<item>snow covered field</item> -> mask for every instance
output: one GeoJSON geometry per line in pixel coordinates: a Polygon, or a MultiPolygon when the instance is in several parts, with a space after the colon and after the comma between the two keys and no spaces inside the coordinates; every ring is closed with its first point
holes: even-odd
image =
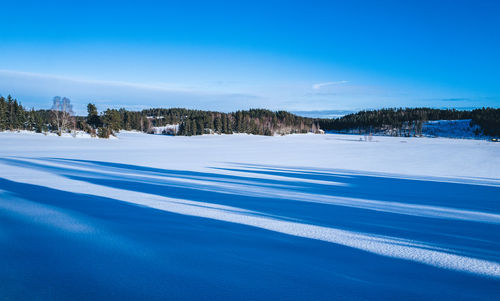
{"type": "Polygon", "coordinates": [[[481,128],[477,126],[470,126],[471,120],[437,120],[425,122],[423,125],[422,134],[428,137],[444,137],[453,138],[476,139],[485,139],[489,141],[490,137],[475,134],[476,129],[478,132],[481,128]]]}
{"type": "Polygon", "coordinates": [[[0,133],[0,299],[53,300],[125,299],[192,299],[365,300],[411,299],[498,300],[500,293],[500,144],[477,140],[377,137],[371,142],[360,141],[356,135],[296,135],[272,137],[242,135],[179,137],[123,133],[113,140],[60,137],[23,133],[0,133]]]}

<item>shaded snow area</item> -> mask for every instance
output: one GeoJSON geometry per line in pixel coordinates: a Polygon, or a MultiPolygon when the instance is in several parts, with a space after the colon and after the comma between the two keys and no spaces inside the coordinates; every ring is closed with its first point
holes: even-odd
{"type": "Polygon", "coordinates": [[[0,299],[27,300],[135,300],[268,300],[498,300],[500,287],[500,144],[477,140],[377,137],[370,142],[360,141],[356,135],[296,135],[273,137],[242,135],[213,135],[190,137],[122,133],[115,139],[66,139],[62,137],[0,132],[0,299]]]}
{"type": "MultiPolygon", "coordinates": [[[[96,137],[91,137],[91,135],[83,131],[70,131],[72,132],[68,132],[62,133],[60,137],[65,138],[82,138],[86,139],[91,138],[98,138],[96,137]]],[[[41,133],[37,133],[33,131],[21,130],[17,130],[19,131],[1,132],[0,131],[0,135],[6,135],[9,133],[15,133],[25,135],[32,135],[37,136],[41,135],[50,136],[58,136],[58,134],[57,133],[47,132],[41,133]]]]}
{"type": "Polygon", "coordinates": [[[481,138],[480,132],[480,128],[477,126],[470,126],[471,120],[438,120],[434,121],[429,121],[424,123],[422,129],[422,133],[424,136],[435,137],[462,138],[471,139],[476,138],[481,138]],[[476,130],[477,132],[480,135],[476,135],[476,130]]]}

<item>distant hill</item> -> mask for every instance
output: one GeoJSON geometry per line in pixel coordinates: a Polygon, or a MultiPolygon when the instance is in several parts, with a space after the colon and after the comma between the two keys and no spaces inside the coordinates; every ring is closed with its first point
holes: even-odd
{"type": "Polygon", "coordinates": [[[71,111],[26,109],[15,99],[10,96],[6,98],[0,96],[0,130],[29,130],[39,132],[56,132],[60,135],[65,132],[80,130],[102,137],[106,137],[120,130],[134,130],[149,133],[164,133],[187,136],[207,134],[221,134],[244,133],[259,135],[281,135],[297,133],[319,133],[325,130],[341,133],[372,134],[398,136],[419,136],[484,137],[500,137],[500,109],[488,108],[465,110],[421,108],[394,108],[362,111],[355,113],[347,111],[299,111],[294,114],[286,111],[272,111],[264,109],[243,110],[229,113],[178,108],[157,108],[138,111],[131,111],[124,109],[106,109],[99,114],[94,104],[88,104],[88,116],[72,116],[71,111]],[[339,115],[349,113],[338,118],[325,118],[324,116],[339,115]],[[432,122],[434,121],[461,121],[459,122],[432,122]]]}
{"type": "Polygon", "coordinates": [[[471,132],[475,136],[479,137],[483,136],[496,137],[500,137],[500,109],[488,108],[469,110],[442,109],[422,108],[388,108],[390,109],[368,110],[346,115],[342,117],[333,119],[323,119],[319,120],[320,128],[329,131],[333,131],[341,133],[350,133],[365,134],[369,133],[381,135],[400,136],[422,136],[424,133],[423,129],[430,130],[437,135],[441,135],[445,133],[450,133],[451,127],[460,127],[462,132],[467,131],[471,132]],[[462,122],[449,123],[449,122],[434,123],[430,122],[439,120],[443,121],[460,120],[467,120],[462,122]],[[444,126],[446,129],[439,129],[444,126]]]}
{"type": "Polygon", "coordinates": [[[293,114],[304,117],[313,118],[328,119],[335,118],[339,118],[349,114],[355,113],[355,111],[347,110],[315,110],[311,111],[291,111],[293,114]]]}

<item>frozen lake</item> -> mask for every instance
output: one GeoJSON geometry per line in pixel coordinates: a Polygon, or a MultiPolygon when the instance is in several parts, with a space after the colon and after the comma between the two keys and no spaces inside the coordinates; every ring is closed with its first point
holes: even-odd
{"type": "Polygon", "coordinates": [[[463,300],[497,300],[500,295],[500,144],[476,140],[376,137],[371,142],[359,141],[360,135],[298,135],[271,137],[245,135],[176,137],[128,133],[119,134],[119,139],[80,139],[23,133],[0,133],[0,299],[31,300],[147,299],[330,300],[444,299],[463,300]]]}

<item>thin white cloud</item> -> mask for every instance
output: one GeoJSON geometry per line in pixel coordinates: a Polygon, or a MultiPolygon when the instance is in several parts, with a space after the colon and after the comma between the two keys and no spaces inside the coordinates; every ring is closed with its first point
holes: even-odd
{"type": "Polygon", "coordinates": [[[339,81],[328,82],[313,84],[312,88],[315,90],[318,90],[324,87],[328,86],[339,85],[347,83],[349,81],[343,80],[339,81]]]}
{"type": "Polygon", "coordinates": [[[49,80],[55,80],[71,82],[83,84],[102,85],[106,86],[123,87],[142,89],[164,91],[173,92],[171,91],[180,92],[193,92],[188,89],[171,84],[162,84],[154,85],[120,81],[98,80],[86,79],[82,78],[68,77],[57,75],[26,72],[10,70],[6,70],[0,69],[0,75],[6,75],[22,77],[26,77],[49,80]]]}
{"type": "Polygon", "coordinates": [[[54,95],[63,95],[69,97],[75,105],[75,112],[85,114],[85,107],[88,102],[92,102],[101,107],[122,107],[130,109],[141,109],[153,107],[181,107],[222,111],[248,108],[248,102],[252,102],[253,106],[265,107],[265,100],[259,95],[237,91],[217,90],[200,87],[192,87],[173,84],[148,84],[114,81],[82,79],[55,75],[5,70],[0,70],[0,94],[10,94],[22,101],[23,105],[28,107],[45,108],[54,95]]]}

